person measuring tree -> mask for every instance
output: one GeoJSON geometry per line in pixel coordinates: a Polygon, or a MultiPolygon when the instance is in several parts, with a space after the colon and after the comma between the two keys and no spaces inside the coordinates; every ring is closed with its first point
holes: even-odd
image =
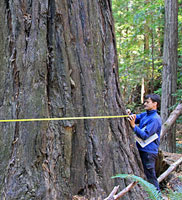
{"type": "Polygon", "coordinates": [[[160,142],[160,135],[162,124],[161,118],[157,112],[157,107],[159,106],[160,102],[160,96],[156,94],[149,94],[145,96],[144,109],[147,111],[140,114],[133,114],[129,115],[128,119],[132,128],[136,135],[137,146],[142,162],[144,170],[144,172],[146,176],[148,181],[152,184],[160,191],[159,183],[158,183],[155,170],[155,164],[158,153],[159,146],[160,142]],[[135,125],[139,123],[139,126],[135,125]]]}

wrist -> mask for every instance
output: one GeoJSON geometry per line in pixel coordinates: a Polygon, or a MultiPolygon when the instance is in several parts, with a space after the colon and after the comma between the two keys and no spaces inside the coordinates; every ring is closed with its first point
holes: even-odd
{"type": "Polygon", "coordinates": [[[135,128],[135,124],[131,126],[133,127],[132,128],[134,129],[135,128]]]}

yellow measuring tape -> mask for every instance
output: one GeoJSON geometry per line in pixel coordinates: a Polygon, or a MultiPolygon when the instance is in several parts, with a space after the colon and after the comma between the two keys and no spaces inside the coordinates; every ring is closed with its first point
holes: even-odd
{"type": "Polygon", "coordinates": [[[0,120],[0,122],[24,122],[39,121],[53,121],[54,119],[54,121],[58,120],[56,121],[61,120],[73,120],[88,119],[102,119],[121,118],[127,117],[130,115],[120,115],[116,116],[96,116],[80,117],[72,117],[56,118],[43,118],[27,119],[14,119],[0,120]]]}

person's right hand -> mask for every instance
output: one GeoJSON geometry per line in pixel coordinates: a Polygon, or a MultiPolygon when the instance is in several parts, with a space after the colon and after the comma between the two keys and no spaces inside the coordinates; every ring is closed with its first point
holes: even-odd
{"type": "Polygon", "coordinates": [[[134,115],[130,115],[129,114],[128,119],[132,128],[136,127],[135,126],[135,124],[136,114],[132,114],[134,115]]]}

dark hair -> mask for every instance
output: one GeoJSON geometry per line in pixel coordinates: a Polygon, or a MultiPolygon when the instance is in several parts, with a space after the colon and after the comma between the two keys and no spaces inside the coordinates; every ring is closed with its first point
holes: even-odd
{"type": "Polygon", "coordinates": [[[157,102],[157,107],[161,106],[160,105],[161,99],[160,101],[160,96],[156,94],[149,94],[145,96],[145,99],[149,99],[149,97],[152,101],[153,102],[157,102]]]}

